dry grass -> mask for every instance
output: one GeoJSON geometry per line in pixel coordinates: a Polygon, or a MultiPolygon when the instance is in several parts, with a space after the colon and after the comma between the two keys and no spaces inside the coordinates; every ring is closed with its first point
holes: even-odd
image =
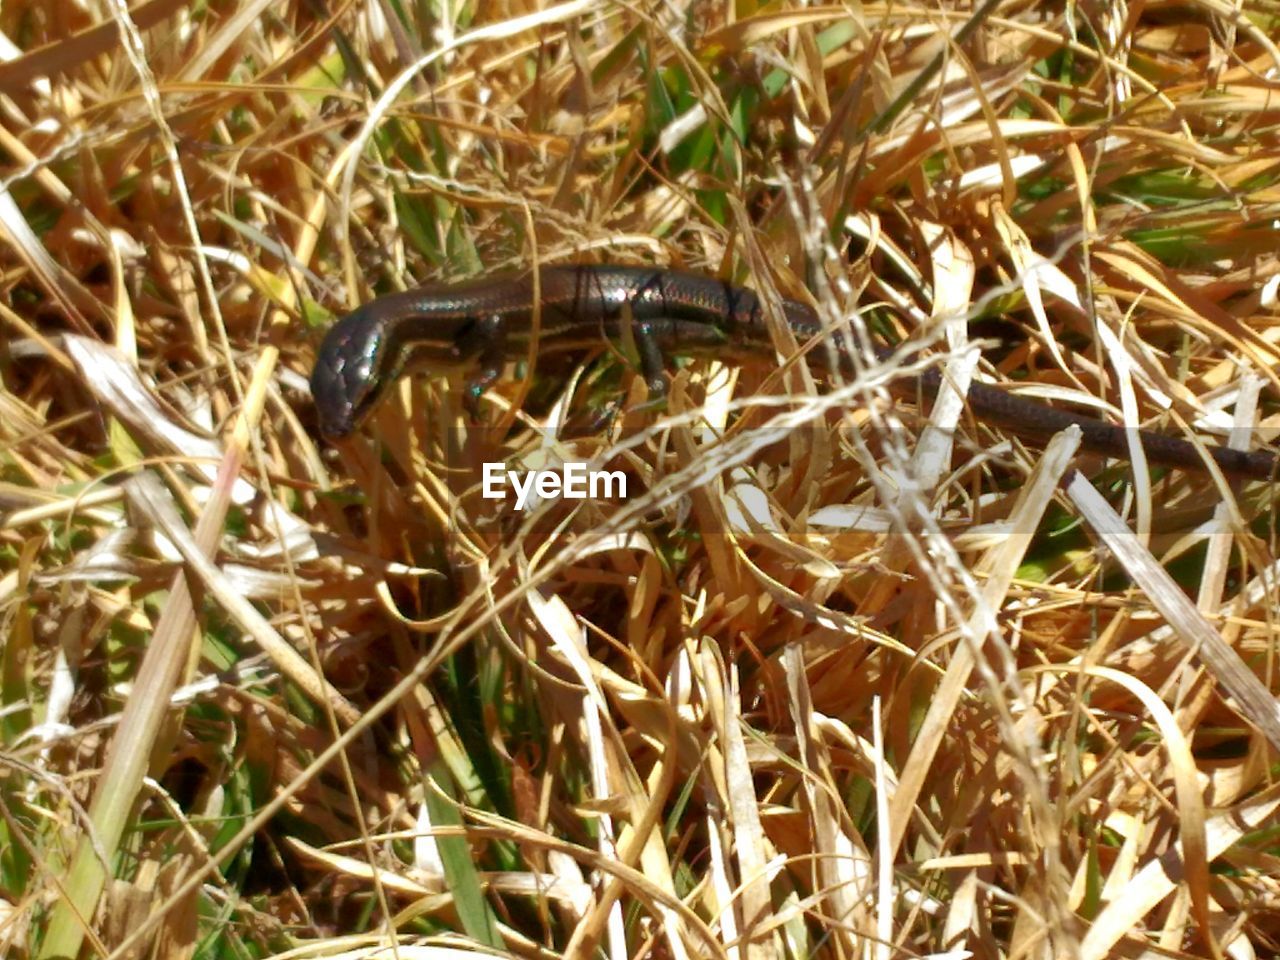
{"type": "Polygon", "coordinates": [[[3,294],[0,730],[0,942],[6,955],[357,956],[394,943],[400,956],[796,957],[1274,955],[1280,942],[1276,673],[1277,550],[1271,485],[1148,471],[1076,453],[1069,435],[1030,452],[944,398],[924,417],[885,401],[884,383],[906,370],[879,366],[846,387],[815,386],[804,367],[738,370],[702,360],[682,367],[665,411],[647,408],[636,371],[607,354],[563,378],[511,379],[489,395],[490,428],[467,427],[448,383],[405,381],[357,441],[335,451],[318,442],[305,378],[326,323],[377,292],[537,263],[595,260],[683,265],[813,301],[891,340],[911,338],[962,383],[976,371],[969,340],[995,340],[977,373],[1154,429],[1267,444],[1280,426],[1280,244],[1280,8],[1269,2],[927,5],[761,8],[748,4],[465,6],[355,2],[143,4],[17,2],[0,10],[3,294]],[[626,502],[545,504],[530,514],[478,497],[476,464],[594,459],[629,474],[626,502]],[[574,430],[621,396],[629,407],[596,432],[574,430]]]}

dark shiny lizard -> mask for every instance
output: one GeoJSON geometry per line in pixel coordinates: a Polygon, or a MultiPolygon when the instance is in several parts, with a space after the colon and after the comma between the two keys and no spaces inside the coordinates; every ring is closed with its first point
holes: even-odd
{"type": "MultiPolygon", "coordinates": [[[[352,433],[377,403],[386,387],[404,372],[421,368],[432,372],[475,371],[467,385],[470,406],[497,379],[507,361],[527,356],[536,335],[536,355],[585,350],[632,340],[652,396],[665,391],[665,357],[680,354],[743,360],[774,355],[766,309],[754,292],[711,277],[661,268],[606,265],[547,266],[540,270],[535,335],[534,280],[531,274],[479,279],[458,284],[423,287],[374,299],[337,322],[324,337],[310,381],[323,435],[336,441],[352,433]]],[[[1128,431],[1123,427],[1020,397],[988,384],[972,383],[967,394],[968,408],[978,421],[1003,428],[1027,439],[1043,441],[1071,424],[1080,428],[1084,450],[1121,459],[1129,458],[1128,431]]],[[[1207,469],[1202,452],[1187,440],[1146,431],[1136,432],[1148,460],[1155,465],[1201,471],[1207,469]]],[[[1269,451],[1239,451],[1221,446],[1205,446],[1205,451],[1229,477],[1267,479],[1276,474],[1276,457],[1269,451]]],[[[780,313],[801,346],[824,335],[824,327],[815,311],[804,303],[784,298],[777,303],[780,313]]],[[[852,369],[842,334],[831,331],[828,343],[812,345],[807,354],[811,365],[826,370],[835,362],[852,369]]],[[[937,368],[928,368],[910,383],[912,395],[934,397],[943,377],[937,368]]]]}

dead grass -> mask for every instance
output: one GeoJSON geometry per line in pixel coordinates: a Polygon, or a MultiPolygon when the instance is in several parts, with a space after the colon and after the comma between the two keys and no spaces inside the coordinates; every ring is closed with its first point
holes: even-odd
{"type": "Polygon", "coordinates": [[[255,956],[454,955],[740,957],[1273,955],[1280,940],[1277,838],[1274,487],[1101,463],[1065,436],[1030,452],[943,396],[924,417],[886,402],[885,384],[923,362],[943,362],[958,385],[978,375],[1157,430],[1264,445],[1277,434],[1280,171],[1280,11],[1270,3],[923,6],[610,5],[243,4],[145,5],[6,3],[0,13],[0,222],[5,340],[1,388],[0,939],[6,956],[255,956]],[[356,442],[336,451],[317,441],[306,380],[324,326],[371,296],[428,281],[580,259],[678,265],[814,301],[829,319],[934,348],[841,385],[816,385],[801,364],[740,370],[703,360],[681,367],[665,411],[648,410],[636,371],[607,355],[564,375],[506,382],[488,396],[489,427],[469,427],[447,382],[405,381],[356,442]],[[529,514],[478,496],[479,462],[609,464],[632,483],[626,501],[545,504],[529,514]],[[580,429],[620,396],[627,406],[602,430],[580,429]]]}

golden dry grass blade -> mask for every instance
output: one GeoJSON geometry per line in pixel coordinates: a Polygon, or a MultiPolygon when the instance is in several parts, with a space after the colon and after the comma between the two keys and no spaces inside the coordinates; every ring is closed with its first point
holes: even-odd
{"type": "MultiPolygon", "coordinates": [[[[40,78],[53,77],[76,69],[86,62],[111,50],[120,44],[119,27],[113,20],[83,29],[71,36],[31,51],[20,57],[0,63],[0,92],[15,93],[40,78]]],[[[128,12],[139,30],[147,30],[171,16],[183,7],[183,0],[149,0],[128,12]]]]}
{"type": "Polygon", "coordinates": [[[1280,749],[1280,704],[1241,659],[1152,556],[1142,548],[1115,513],[1080,476],[1076,475],[1068,481],[1067,490],[1087,522],[1166,619],[1176,635],[1208,668],[1236,703],[1237,708],[1276,749],[1280,749]]]}
{"type": "Polygon", "coordinates": [[[147,473],[128,481],[129,494],[153,526],[166,537],[182,556],[191,574],[197,578],[210,596],[219,602],[238,625],[262,647],[284,676],[296,684],[319,704],[328,703],[343,724],[352,725],[359,719],[360,712],[317,674],[312,664],[298,654],[236,590],[217,566],[202,554],[181,521],[158,481],[147,473]]]}
{"type": "MultiPolygon", "coordinates": [[[[997,605],[1011,585],[1012,574],[1029,545],[1029,536],[1014,532],[988,555],[985,562],[992,574],[981,597],[974,597],[977,608],[969,625],[972,640],[959,645],[935,694],[911,753],[903,765],[890,827],[890,849],[896,849],[906,831],[907,823],[915,806],[916,795],[922,786],[944,735],[948,720],[955,711],[968,679],[978,660],[975,651],[984,638],[984,628],[989,624],[989,610],[997,605]]],[[[1077,449],[1078,439],[1063,433],[1053,440],[1033,475],[1032,482],[1025,488],[1011,516],[1013,531],[1027,531],[1036,529],[1059,481],[1068,471],[1071,458],[1077,449]]]]}
{"type": "Polygon", "coordinates": [[[1180,955],[1234,957],[1275,952],[1273,741],[1278,588],[1273,486],[1144,465],[1137,441],[1070,458],[1108,508],[1054,482],[1063,472],[965,400],[968,384],[990,384],[1118,424],[1255,449],[1278,438],[1276,11],[1264,4],[1031,5],[1010,0],[810,7],[730,3],[397,4],[376,1],[57,4],[9,0],[0,7],[0,322],[0,812],[0,910],[12,952],[75,948],[112,957],[196,948],[220,955],[486,954],[773,957],[1180,955]],[[583,336],[582,352],[551,357],[524,340],[471,418],[457,378],[410,378],[341,449],[320,441],[307,381],[324,328],[377,293],[579,260],[699,270],[758,290],[769,309],[768,341],[686,323],[699,349],[671,351],[665,411],[650,404],[636,337],[583,336]],[[626,500],[542,502],[527,512],[480,495],[484,461],[517,470],[582,462],[625,474],[626,500]],[[58,903],[92,795],[131,808],[100,831],[111,883],[73,881],[76,909],[58,903]],[[788,329],[774,293],[806,301],[829,330],[897,352],[823,375],[824,339],[788,329]],[[177,705],[172,733],[145,731],[143,692],[195,639],[201,655],[189,683],[152,695],[177,705]],[[119,477],[163,472],[166,538],[131,528],[119,477]],[[1104,516],[1133,547],[1118,558],[1093,531],[1104,516]],[[934,399],[911,386],[935,367],[946,384],[934,399]]]}

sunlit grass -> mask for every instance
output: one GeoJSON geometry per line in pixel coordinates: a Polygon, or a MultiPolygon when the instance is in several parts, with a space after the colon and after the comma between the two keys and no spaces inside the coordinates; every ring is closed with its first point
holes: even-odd
{"type": "Polygon", "coordinates": [[[1031,447],[961,410],[889,405],[882,390],[844,394],[765,353],[745,368],[681,359],[666,404],[651,405],[627,343],[534,376],[517,363],[484,403],[488,426],[468,425],[455,380],[403,381],[354,443],[336,450],[318,440],[306,378],[327,324],[376,295],[427,283],[580,260],[680,266],[815,303],[829,323],[855,319],[885,343],[921,343],[958,378],[964,340],[983,342],[982,377],[1148,428],[1223,442],[1235,416],[1256,445],[1275,439],[1280,120],[1272,8],[1036,5],[806,7],[571,4],[534,8],[373,4],[252,8],[155,0],[132,11],[146,71],[107,10],[12,2],[1,9],[0,124],[5,345],[0,361],[0,696],[0,942],[7,957],[132,950],[238,957],[398,947],[528,956],[1108,956],[1117,951],[1266,956],[1276,950],[1275,536],[1271,486],[1220,487],[1208,478],[1031,447]],[[598,458],[632,482],[626,503],[548,504],[530,515],[479,496],[480,462],[537,463],[598,458]]]}

